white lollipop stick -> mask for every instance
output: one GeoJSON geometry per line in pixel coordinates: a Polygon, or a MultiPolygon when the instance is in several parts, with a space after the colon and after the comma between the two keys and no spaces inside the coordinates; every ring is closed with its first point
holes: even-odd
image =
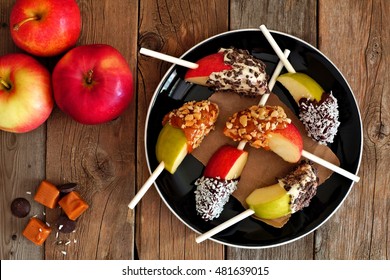
{"type": "Polygon", "coordinates": [[[279,58],[283,63],[288,72],[293,73],[297,72],[296,71],[286,57],[284,56],[282,51],[276,42],[273,37],[265,26],[266,25],[261,25],[260,28],[264,35],[279,58]]]}
{"type": "Polygon", "coordinates": [[[135,196],[128,205],[128,206],[130,209],[134,209],[135,207],[148,190],[157,178],[161,173],[164,170],[165,166],[164,162],[161,162],[154,171],[135,196]]]}
{"type": "Polygon", "coordinates": [[[182,66],[187,68],[194,69],[198,68],[199,65],[195,63],[191,62],[178,58],[168,55],[157,52],[149,49],[143,48],[141,48],[140,51],[141,54],[155,58],[168,62],[182,66]]]}
{"type": "Polygon", "coordinates": [[[306,158],[318,164],[322,165],[322,166],[331,170],[345,177],[354,181],[355,182],[359,182],[360,179],[361,178],[356,175],[345,170],[319,157],[304,150],[303,150],[301,155],[306,158]]]}
{"type": "Polygon", "coordinates": [[[252,215],[255,213],[252,209],[248,209],[243,212],[239,214],[210,230],[196,237],[196,242],[198,243],[202,242],[216,234],[231,226],[252,215]]]}
{"type": "MultiPolygon", "coordinates": [[[[284,64],[282,60],[280,60],[276,67],[274,72],[268,84],[269,91],[271,92],[276,82],[277,77],[279,76],[283,68],[284,64]]],[[[259,103],[259,106],[265,106],[266,103],[270,95],[270,93],[267,93],[263,95],[259,103]]],[[[284,54],[285,59],[287,59],[290,53],[290,50],[286,49],[283,54],[284,54]]]]}
{"type": "MultiPolygon", "coordinates": [[[[279,76],[282,70],[284,65],[282,61],[280,60],[275,69],[268,84],[269,91],[271,92],[276,82],[277,77],[279,76]]],[[[259,102],[259,106],[265,106],[266,103],[270,95],[270,93],[265,93],[261,98],[259,102]]],[[[242,150],[244,149],[247,142],[246,140],[241,140],[243,141],[240,141],[237,147],[237,149],[242,150]]],[[[286,49],[284,52],[284,56],[287,58],[289,55],[290,54],[290,50],[286,49]]]]}

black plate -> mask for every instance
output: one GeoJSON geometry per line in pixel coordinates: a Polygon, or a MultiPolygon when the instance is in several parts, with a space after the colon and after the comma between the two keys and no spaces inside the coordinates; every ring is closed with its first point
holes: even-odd
{"type": "MultiPolygon", "coordinates": [[[[297,72],[307,73],[313,78],[327,91],[331,90],[339,102],[340,118],[341,125],[334,142],[330,147],[340,160],[342,168],[356,174],[360,164],[362,149],[362,127],[360,115],[352,90],[343,76],[333,63],[314,47],[295,37],[280,32],[270,31],[282,50],[287,48],[291,50],[289,59],[297,72]]],[[[281,229],[274,228],[252,218],[248,218],[214,236],[212,240],[226,245],[247,248],[262,248],[280,245],[296,240],[308,234],[323,224],[338,208],[350,192],[353,182],[335,173],[319,188],[310,206],[299,212],[292,215],[288,223],[281,229]]],[[[226,220],[244,211],[244,207],[232,196],[220,217],[210,222],[203,221],[197,214],[195,208],[194,181],[202,175],[204,166],[192,156],[188,155],[173,176],[165,170],[156,181],[157,190],[169,209],[186,225],[197,232],[202,233],[207,231],[226,220]]],[[[207,88],[187,83],[183,79],[186,69],[180,66],[173,65],[168,71],[157,88],[151,102],[147,116],[145,138],[147,162],[150,170],[154,170],[158,164],[155,155],[155,146],[158,135],[162,127],[161,122],[164,115],[172,109],[180,107],[184,102],[192,100],[200,100],[208,98],[213,92],[207,88]]],[[[279,60],[271,47],[259,29],[245,29],[223,33],[203,41],[185,53],[182,58],[186,60],[195,62],[204,56],[217,52],[219,48],[232,46],[248,50],[255,56],[263,60],[267,66],[267,73],[271,76],[279,60]]],[[[278,82],[274,88],[273,92],[292,108],[296,110],[288,93],[278,82]]]]}

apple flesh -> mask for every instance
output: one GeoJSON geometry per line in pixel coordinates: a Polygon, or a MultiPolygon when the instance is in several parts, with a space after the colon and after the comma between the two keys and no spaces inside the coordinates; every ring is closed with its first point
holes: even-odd
{"type": "Polygon", "coordinates": [[[190,69],[186,72],[185,79],[188,83],[189,82],[205,86],[207,86],[207,81],[212,72],[220,72],[226,70],[231,70],[233,67],[224,63],[224,56],[223,52],[217,52],[219,53],[212,54],[204,57],[196,62],[198,64],[198,68],[194,69],[190,69]]]}
{"type": "Polygon", "coordinates": [[[52,74],[54,97],[59,108],[78,122],[84,124],[98,124],[110,121],[120,116],[125,110],[131,102],[133,95],[133,80],[131,71],[125,59],[118,50],[108,45],[100,44],[87,45],[79,46],[67,52],[56,65],[52,74]]]}
{"type": "Polygon", "coordinates": [[[286,128],[282,129],[278,129],[271,132],[267,134],[269,142],[268,141],[268,145],[269,149],[281,157],[288,162],[295,163],[299,161],[301,157],[301,155],[303,148],[303,141],[299,131],[296,126],[291,123],[286,126],[286,128]]]}
{"type": "Polygon", "coordinates": [[[10,28],[11,36],[15,44],[20,48],[31,54],[38,56],[55,56],[65,51],[76,44],[81,32],[81,16],[79,8],[75,0],[17,0],[12,9],[10,17],[10,28]]]}
{"type": "Polygon", "coordinates": [[[228,180],[235,179],[239,178],[246,164],[248,157],[248,152],[241,150],[229,145],[224,145],[217,150],[212,156],[208,162],[204,171],[204,177],[218,178],[228,180]]]}
{"type": "Polygon", "coordinates": [[[52,111],[54,102],[53,100],[50,74],[46,68],[33,58],[25,54],[8,54],[0,57],[0,129],[11,132],[19,133],[28,132],[37,128],[47,120],[52,111]]]}
{"type": "Polygon", "coordinates": [[[178,167],[184,159],[188,152],[187,143],[187,139],[184,133],[181,129],[174,127],[167,123],[164,126],[160,132],[157,141],[155,150],[156,152],[156,157],[159,162],[164,162],[164,168],[172,174],[174,174],[178,167]]]}
{"type": "Polygon", "coordinates": [[[283,187],[278,183],[273,185],[261,188],[255,190],[246,198],[246,202],[249,208],[255,212],[254,215],[262,219],[276,219],[291,214],[290,202],[291,204],[291,197],[283,187]]]}
{"type": "Polygon", "coordinates": [[[309,76],[303,73],[287,73],[279,76],[277,79],[289,92],[293,97],[297,104],[299,104],[299,100],[303,98],[310,100],[315,100],[320,101],[322,96],[324,92],[323,88],[313,79],[309,76]]]}

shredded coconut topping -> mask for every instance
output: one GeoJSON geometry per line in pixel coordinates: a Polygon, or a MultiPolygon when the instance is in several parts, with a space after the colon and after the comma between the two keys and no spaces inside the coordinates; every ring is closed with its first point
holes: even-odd
{"type": "Polygon", "coordinates": [[[224,54],[224,63],[232,66],[232,69],[219,72],[213,72],[208,78],[207,85],[217,90],[231,90],[242,95],[253,97],[265,94],[269,92],[267,81],[268,77],[265,70],[266,65],[260,60],[254,57],[246,50],[231,48],[226,49],[222,48],[218,51],[224,54]]]}
{"type": "Polygon", "coordinates": [[[319,102],[315,100],[308,100],[304,98],[299,101],[300,109],[299,117],[303,124],[304,124],[308,134],[308,136],[317,141],[321,144],[325,145],[328,143],[333,143],[334,138],[337,133],[340,122],[338,121],[339,115],[337,99],[331,94],[323,93],[321,100],[319,102]]]}
{"type": "Polygon", "coordinates": [[[211,178],[202,176],[202,177],[196,180],[195,184],[198,188],[195,190],[196,210],[203,219],[207,221],[212,220],[219,217],[222,211],[224,206],[228,201],[231,194],[237,189],[238,179],[228,180],[221,179],[217,178],[211,178]]]}

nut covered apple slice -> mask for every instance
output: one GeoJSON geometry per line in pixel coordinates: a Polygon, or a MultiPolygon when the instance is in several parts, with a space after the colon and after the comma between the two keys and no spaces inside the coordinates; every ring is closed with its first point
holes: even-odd
{"type": "Polygon", "coordinates": [[[265,64],[261,60],[254,57],[246,50],[231,48],[221,48],[217,53],[209,55],[200,59],[195,63],[199,66],[194,69],[189,69],[185,75],[185,81],[197,84],[210,87],[210,89],[223,91],[225,90],[232,91],[241,95],[255,97],[269,92],[267,81],[268,80],[268,76],[265,70],[265,64]]]}
{"type": "Polygon", "coordinates": [[[273,151],[286,161],[293,163],[298,162],[301,157],[301,155],[303,144],[302,138],[298,130],[291,122],[285,113],[282,107],[278,106],[262,106],[254,105],[244,110],[237,112],[230,117],[226,123],[224,130],[224,134],[235,141],[247,141],[253,147],[258,148],[262,148],[273,151]]]}
{"type": "Polygon", "coordinates": [[[173,174],[186,156],[199,146],[204,138],[213,130],[219,113],[218,105],[207,100],[200,101],[192,101],[184,103],[180,108],[173,110],[164,116],[162,123],[163,127],[159,134],[157,141],[155,150],[157,159],[160,163],[129,204],[129,208],[133,209],[159,175],[164,169],[173,174]]]}

